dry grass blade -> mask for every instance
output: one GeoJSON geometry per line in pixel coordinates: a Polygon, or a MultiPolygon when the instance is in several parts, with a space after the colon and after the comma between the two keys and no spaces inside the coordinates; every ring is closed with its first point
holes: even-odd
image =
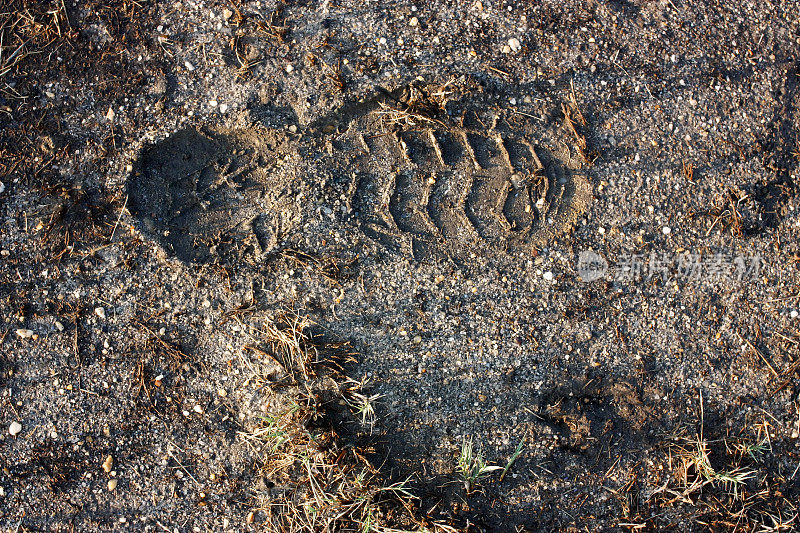
{"type": "Polygon", "coordinates": [[[441,121],[412,110],[393,107],[385,103],[379,102],[380,108],[376,113],[380,118],[383,123],[386,130],[390,130],[397,125],[403,128],[417,128],[436,124],[440,126],[445,126],[441,121]]]}
{"type": "Polygon", "coordinates": [[[51,44],[66,36],[71,30],[63,2],[59,2],[48,9],[33,10],[24,3],[20,2],[13,2],[0,9],[0,79],[15,70],[27,56],[41,53],[51,44]]]}

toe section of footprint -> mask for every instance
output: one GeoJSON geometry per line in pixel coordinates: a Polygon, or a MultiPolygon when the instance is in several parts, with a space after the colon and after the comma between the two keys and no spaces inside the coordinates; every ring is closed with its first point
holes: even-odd
{"type": "Polygon", "coordinates": [[[252,129],[219,131],[190,128],[178,131],[144,150],[128,182],[129,205],[143,232],[157,240],[167,252],[188,263],[224,263],[257,261],[278,248],[282,236],[290,232],[299,217],[294,200],[303,181],[297,179],[298,153],[288,137],[280,132],[252,129]]]}
{"type": "Polygon", "coordinates": [[[474,253],[517,253],[543,246],[571,231],[578,216],[586,210],[591,198],[591,189],[585,175],[558,157],[547,147],[557,144],[556,139],[542,139],[541,129],[534,128],[519,114],[515,115],[499,106],[481,107],[459,105],[448,107],[416,102],[413,106],[394,94],[375,98],[372,104],[361,102],[349,116],[346,110],[337,114],[347,122],[335,135],[333,157],[347,160],[339,166],[352,174],[349,202],[356,220],[366,235],[392,251],[409,254],[420,260],[435,260],[443,256],[463,259],[474,253]]]}

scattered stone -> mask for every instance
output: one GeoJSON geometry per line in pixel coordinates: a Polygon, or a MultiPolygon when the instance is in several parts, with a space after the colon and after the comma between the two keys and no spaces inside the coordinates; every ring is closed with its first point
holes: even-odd
{"type": "Polygon", "coordinates": [[[187,70],[191,72],[195,70],[195,68],[192,63],[191,64],[188,60],[184,62],[184,65],[187,70]]]}
{"type": "Polygon", "coordinates": [[[522,46],[520,42],[517,38],[512,38],[508,40],[508,45],[511,51],[515,53],[520,51],[522,47],[522,46]]]}
{"type": "Polygon", "coordinates": [[[291,64],[287,64],[289,65],[286,65],[285,70],[288,74],[289,73],[293,72],[294,68],[291,64]]]}
{"type": "Polygon", "coordinates": [[[5,190],[5,186],[1,181],[0,183],[0,193],[4,192],[5,190]]]}
{"type": "Polygon", "coordinates": [[[218,390],[218,395],[221,397],[225,397],[227,396],[227,392],[225,389],[221,388],[219,389],[218,390]]]}
{"type": "Polygon", "coordinates": [[[672,231],[672,229],[668,226],[664,226],[662,229],[662,233],[665,235],[669,235],[672,231]]]}
{"type": "Polygon", "coordinates": [[[554,275],[553,272],[549,271],[545,271],[543,275],[543,279],[544,279],[547,281],[551,281],[554,279],[554,275]]]}
{"type": "Polygon", "coordinates": [[[219,105],[219,110],[222,114],[226,113],[229,107],[228,105],[223,103],[219,105]]]}
{"type": "Polygon", "coordinates": [[[9,429],[9,431],[8,429],[10,435],[15,436],[19,434],[22,430],[22,427],[20,423],[16,421],[15,421],[10,424],[9,429]]]}
{"type": "Polygon", "coordinates": [[[116,479],[110,479],[107,484],[108,491],[114,491],[118,484],[118,480],[116,479]]]}
{"type": "Polygon", "coordinates": [[[102,320],[106,320],[106,316],[105,309],[102,307],[98,307],[94,309],[95,314],[102,320]]]}
{"type": "Polygon", "coordinates": [[[24,339],[26,339],[31,338],[34,334],[33,330],[21,328],[16,330],[16,334],[20,337],[24,339]]]}
{"type": "Polygon", "coordinates": [[[199,404],[195,404],[197,405],[194,405],[193,409],[196,413],[201,414],[203,413],[203,409],[202,408],[199,404]]]}
{"type": "Polygon", "coordinates": [[[103,470],[107,473],[110,473],[113,467],[113,457],[110,455],[108,455],[105,461],[102,466],[103,470]]]}
{"type": "Polygon", "coordinates": [[[418,24],[419,22],[417,17],[412,17],[409,22],[409,26],[414,27],[418,26],[418,24]]]}
{"type": "Polygon", "coordinates": [[[55,324],[56,329],[60,332],[63,332],[64,330],[64,326],[60,321],[56,321],[55,324]]]}

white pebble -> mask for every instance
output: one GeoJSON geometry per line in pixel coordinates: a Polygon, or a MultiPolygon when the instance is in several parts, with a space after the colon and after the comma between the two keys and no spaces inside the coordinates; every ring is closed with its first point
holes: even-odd
{"type": "Polygon", "coordinates": [[[20,337],[24,339],[30,338],[32,337],[34,333],[32,330],[28,329],[21,328],[16,330],[16,334],[20,337]]]}
{"type": "Polygon", "coordinates": [[[418,24],[418,18],[416,17],[412,17],[409,22],[409,25],[413,27],[416,27],[418,24]]]}
{"type": "Polygon", "coordinates": [[[289,73],[293,72],[294,68],[293,65],[289,64],[287,66],[286,64],[285,70],[288,74],[289,73]]]}
{"type": "Polygon", "coordinates": [[[226,113],[229,107],[228,105],[223,103],[219,105],[219,110],[222,114],[226,113]]]}
{"type": "Polygon", "coordinates": [[[544,271],[543,278],[547,281],[552,281],[554,278],[554,274],[550,271],[546,271],[545,273],[544,271]]]}
{"type": "Polygon", "coordinates": [[[797,310],[793,310],[790,312],[790,316],[792,319],[796,319],[797,318],[799,313],[798,312],[797,310]]]}
{"type": "Polygon", "coordinates": [[[669,235],[672,231],[672,229],[668,226],[664,226],[662,229],[662,233],[665,235],[669,235]]]}
{"type": "Polygon", "coordinates": [[[55,324],[56,329],[60,332],[63,332],[64,330],[64,326],[60,321],[56,321],[55,324]]]}
{"type": "Polygon", "coordinates": [[[118,484],[118,480],[116,479],[110,479],[107,484],[108,490],[109,491],[114,491],[118,484]]]}
{"type": "Polygon", "coordinates": [[[104,320],[106,317],[106,313],[104,308],[102,307],[98,307],[94,309],[95,314],[99,317],[99,318],[104,320]]]}
{"type": "Polygon", "coordinates": [[[20,423],[16,421],[15,421],[10,424],[10,425],[8,430],[10,435],[15,436],[19,434],[22,430],[22,427],[20,423]]]}
{"type": "Polygon", "coordinates": [[[508,41],[508,45],[513,52],[517,52],[521,50],[522,46],[520,42],[517,38],[510,38],[508,41]]]}
{"type": "Polygon", "coordinates": [[[184,64],[187,70],[191,72],[192,71],[196,68],[187,60],[184,64]]]}
{"type": "Polygon", "coordinates": [[[201,414],[203,413],[203,410],[201,406],[199,405],[194,405],[193,409],[196,413],[201,414]]]}
{"type": "Polygon", "coordinates": [[[4,192],[5,190],[5,186],[1,181],[0,183],[0,193],[4,192]]]}

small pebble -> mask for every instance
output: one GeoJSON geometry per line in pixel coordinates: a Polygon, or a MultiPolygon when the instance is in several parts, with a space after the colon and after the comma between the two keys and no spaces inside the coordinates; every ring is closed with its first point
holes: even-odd
{"type": "Polygon", "coordinates": [[[219,110],[222,114],[226,113],[229,107],[228,105],[223,103],[219,105],[219,110]]]}
{"type": "Polygon", "coordinates": [[[409,25],[413,27],[416,27],[418,24],[418,18],[416,17],[412,17],[409,22],[409,25]]]}
{"type": "Polygon", "coordinates": [[[218,395],[221,397],[226,397],[227,395],[227,393],[225,389],[220,388],[218,391],[218,395]]]}
{"type": "Polygon", "coordinates": [[[668,226],[664,226],[662,229],[662,233],[665,235],[669,235],[671,233],[672,229],[668,226]]]}
{"type": "Polygon", "coordinates": [[[0,183],[0,193],[4,192],[5,190],[5,186],[1,181],[0,183]]]}
{"type": "Polygon", "coordinates": [[[508,40],[508,45],[512,52],[517,52],[521,50],[522,46],[520,42],[517,38],[512,38],[508,40]]]}
{"type": "Polygon", "coordinates": [[[15,421],[10,424],[9,429],[9,431],[8,429],[10,435],[15,436],[19,434],[22,430],[22,427],[20,423],[16,421],[15,421]]]}
{"type": "Polygon", "coordinates": [[[102,466],[103,470],[107,473],[111,472],[111,471],[113,467],[113,459],[111,455],[108,455],[105,461],[102,466]]]}
{"type": "Polygon", "coordinates": [[[109,491],[114,491],[117,486],[119,480],[115,479],[110,479],[107,484],[108,490],[109,491]]]}
{"type": "Polygon", "coordinates": [[[294,68],[291,64],[287,64],[289,65],[286,65],[285,70],[288,74],[289,73],[293,72],[294,68]]]}
{"type": "Polygon", "coordinates": [[[104,308],[102,307],[98,307],[94,309],[95,314],[101,319],[104,320],[106,317],[106,313],[104,308]]]}
{"type": "Polygon", "coordinates": [[[184,65],[188,71],[192,72],[195,68],[188,60],[186,61],[185,61],[184,65]]]}
{"type": "Polygon", "coordinates": [[[21,328],[16,330],[16,334],[20,337],[24,339],[30,338],[32,337],[34,333],[33,331],[28,329],[21,328]]]}
{"type": "Polygon", "coordinates": [[[547,281],[552,281],[554,278],[554,274],[550,271],[546,271],[545,273],[544,271],[543,278],[547,281]]]}
{"type": "Polygon", "coordinates": [[[60,321],[56,321],[55,324],[56,329],[60,332],[63,332],[64,330],[64,326],[60,321]]]}
{"type": "Polygon", "coordinates": [[[196,413],[201,414],[203,413],[203,410],[201,406],[199,405],[194,405],[193,409],[196,413]]]}

